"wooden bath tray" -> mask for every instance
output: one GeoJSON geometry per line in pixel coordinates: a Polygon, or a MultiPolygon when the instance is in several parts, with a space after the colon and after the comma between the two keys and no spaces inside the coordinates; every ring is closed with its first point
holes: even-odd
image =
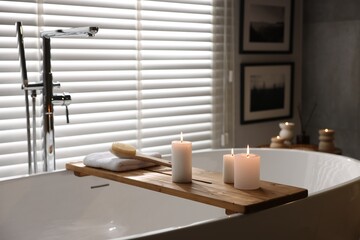
{"type": "Polygon", "coordinates": [[[265,181],[261,181],[260,188],[256,190],[239,190],[234,188],[232,184],[223,184],[222,173],[211,172],[193,167],[193,179],[192,183],[172,183],[171,168],[160,166],[124,172],[116,172],[95,168],[85,166],[82,162],[66,163],[66,169],[74,172],[75,176],[84,176],[91,175],[147,189],[199,202],[208,204],[225,209],[228,214],[235,213],[251,213],[287,203],[296,200],[307,197],[308,193],[306,189],[265,181]]]}

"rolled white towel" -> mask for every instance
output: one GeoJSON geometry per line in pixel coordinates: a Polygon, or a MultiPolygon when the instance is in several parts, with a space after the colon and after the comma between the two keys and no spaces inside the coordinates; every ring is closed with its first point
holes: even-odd
{"type": "MultiPolygon", "coordinates": [[[[119,172],[133,170],[147,167],[154,166],[155,164],[134,159],[124,158],[120,158],[109,151],[105,152],[103,152],[93,153],[86,156],[83,161],[84,165],[91,167],[100,168],[113,171],[117,171],[119,172]]],[[[146,153],[146,155],[150,155],[149,156],[161,158],[161,154],[156,152],[157,153],[146,153]]]]}

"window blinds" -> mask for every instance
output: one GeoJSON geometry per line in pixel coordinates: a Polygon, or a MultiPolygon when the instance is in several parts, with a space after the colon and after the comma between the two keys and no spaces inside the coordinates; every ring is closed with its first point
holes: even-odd
{"type": "MultiPolygon", "coordinates": [[[[41,70],[41,42],[38,32],[63,28],[90,26],[99,26],[99,31],[94,38],[51,38],[52,69],[54,81],[60,81],[61,89],[54,89],[54,92],[70,92],[73,101],[69,107],[70,117],[70,124],[66,124],[65,109],[60,106],[55,106],[55,136],[57,169],[63,168],[65,162],[79,160],[89,153],[107,150],[113,141],[122,141],[133,145],[142,151],[158,151],[164,154],[169,154],[171,141],[179,138],[179,134],[183,131],[185,140],[193,141],[193,150],[212,148],[218,133],[215,129],[221,121],[222,83],[222,66],[219,62],[223,56],[223,31],[217,30],[221,24],[223,11],[216,8],[213,0],[172,0],[164,1],[130,0],[124,1],[98,0],[67,1],[61,0],[45,0],[40,3],[29,1],[0,1],[0,94],[0,176],[27,173],[27,163],[24,94],[21,88],[21,78],[16,43],[14,22],[19,21],[23,23],[29,81],[39,81],[41,70]]],[[[39,106],[37,114],[38,138],[38,158],[41,159],[41,115],[39,106]]]]}
{"type": "Polygon", "coordinates": [[[37,4],[33,1],[20,2],[14,1],[0,1],[0,176],[7,176],[27,173],[27,153],[26,132],[25,109],[25,100],[23,91],[21,89],[22,80],[21,79],[15,30],[15,21],[22,21],[27,27],[23,30],[26,37],[26,55],[29,81],[39,81],[39,50],[37,19],[37,4]]]}

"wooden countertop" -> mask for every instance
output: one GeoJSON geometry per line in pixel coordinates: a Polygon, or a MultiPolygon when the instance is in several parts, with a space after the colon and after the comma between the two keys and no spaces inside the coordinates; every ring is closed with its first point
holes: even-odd
{"type": "Polygon", "coordinates": [[[265,181],[261,181],[260,188],[256,190],[239,190],[234,188],[232,184],[223,184],[222,173],[211,172],[193,167],[193,179],[192,183],[172,183],[171,168],[160,166],[124,172],[116,172],[95,168],[85,166],[82,162],[66,163],[66,169],[72,171],[78,176],[84,176],[91,175],[135,186],[179,197],[219,207],[225,209],[228,214],[235,213],[248,213],[255,212],[307,197],[308,193],[306,189],[275,183],[265,181]]]}

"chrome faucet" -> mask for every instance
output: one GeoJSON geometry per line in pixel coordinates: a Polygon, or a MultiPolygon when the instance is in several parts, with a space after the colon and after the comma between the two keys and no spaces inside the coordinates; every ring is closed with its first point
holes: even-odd
{"type": "Polygon", "coordinates": [[[64,105],[66,109],[67,122],[69,122],[68,114],[68,110],[67,106],[71,103],[71,97],[69,93],[57,94],[53,94],[53,87],[58,85],[58,83],[53,83],[53,79],[51,69],[51,48],[50,39],[54,37],[58,37],[81,36],[93,37],[98,31],[98,27],[85,27],[83,28],[79,28],[63,29],[52,31],[47,31],[41,32],[43,55],[43,74],[42,72],[43,80],[43,147],[44,171],[52,171],[56,169],[55,158],[55,143],[54,126],[53,105],[64,105]]]}
{"type": "MultiPolygon", "coordinates": [[[[20,61],[21,70],[23,81],[22,87],[25,92],[25,97],[27,125],[28,156],[29,174],[32,173],[31,144],[30,135],[29,109],[28,96],[28,90],[32,91],[33,99],[36,95],[36,90],[42,90],[43,100],[43,109],[42,113],[43,117],[43,149],[44,171],[52,171],[56,169],[55,158],[55,144],[53,106],[56,105],[63,105],[66,109],[66,113],[67,123],[69,123],[69,119],[68,106],[71,101],[71,96],[69,93],[55,94],[53,92],[53,87],[60,87],[59,82],[53,82],[53,79],[51,69],[51,49],[50,38],[57,37],[82,36],[93,37],[98,31],[98,27],[89,27],[79,28],[63,29],[52,31],[45,31],[41,32],[43,55],[43,62],[42,83],[32,83],[28,82],[27,76],[25,54],[23,40],[23,35],[21,22],[17,22],[16,26],[18,42],[20,61]]],[[[36,148],[36,132],[35,115],[36,111],[34,108],[35,104],[33,100],[33,126],[33,150],[34,172],[37,173],[36,148]]]]}

